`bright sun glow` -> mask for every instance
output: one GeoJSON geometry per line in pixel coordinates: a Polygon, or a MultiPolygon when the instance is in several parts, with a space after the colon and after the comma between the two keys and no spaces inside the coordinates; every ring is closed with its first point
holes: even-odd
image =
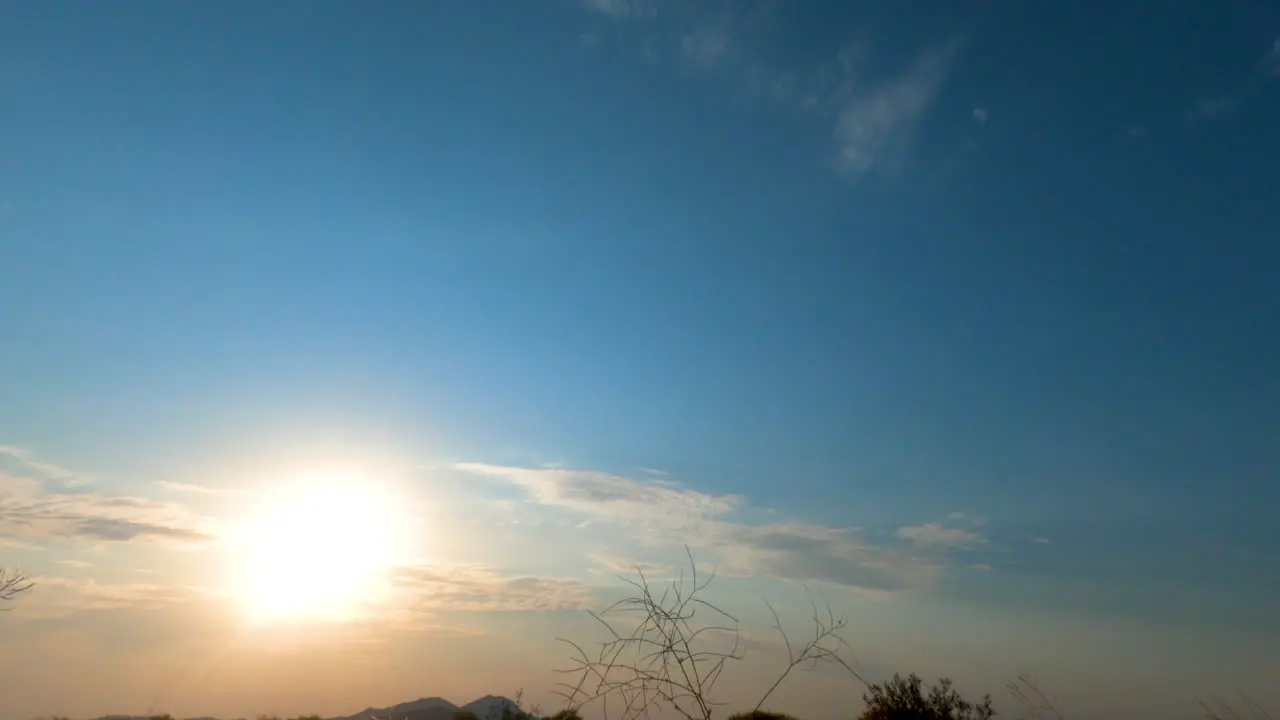
{"type": "Polygon", "coordinates": [[[240,521],[239,548],[234,559],[231,588],[253,620],[264,622],[285,622],[303,620],[339,620],[356,615],[385,583],[386,572],[396,559],[400,543],[400,509],[386,491],[361,478],[317,475],[280,485],[265,493],[264,500],[240,521]]]}

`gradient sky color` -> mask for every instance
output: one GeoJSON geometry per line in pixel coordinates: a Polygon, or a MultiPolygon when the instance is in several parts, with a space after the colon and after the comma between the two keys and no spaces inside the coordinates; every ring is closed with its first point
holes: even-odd
{"type": "MultiPolygon", "coordinates": [[[[549,706],[560,633],[587,632],[582,613],[618,591],[614,573],[641,562],[661,576],[690,549],[725,575],[720,591],[767,638],[761,595],[806,618],[804,582],[850,611],[850,638],[870,676],[914,670],[999,696],[1004,680],[1033,671],[1074,718],[1193,716],[1199,698],[1245,692],[1280,709],[1280,535],[1275,529],[1280,453],[1280,5],[1255,1],[1142,3],[517,1],[124,3],[10,2],[0,11],[0,562],[37,574],[42,586],[0,618],[6,718],[161,710],[180,714],[341,713],[436,694],[460,701],[519,688],[549,706]],[[221,534],[255,493],[296,468],[352,468],[394,490],[413,529],[388,576],[399,595],[359,621],[277,631],[245,630],[222,585],[235,560],[221,534]]],[[[849,716],[849,683],[820,674],[800,680],[786,708],[813,720],[849,716]]],[[[745,693],[767,660],[752,660],[728,693],[745,693]]]]}

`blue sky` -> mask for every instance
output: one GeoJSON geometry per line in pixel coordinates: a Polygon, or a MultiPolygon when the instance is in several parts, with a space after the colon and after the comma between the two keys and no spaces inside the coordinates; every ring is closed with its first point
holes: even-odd
{"type": "MultiPolygon", "coordinates": [[[[258,688],[248,674],[177,697],[141,699],[156,666],[128,666],[71,702],[56,693],[58,668],[101,661],[128,612],[160,665],[219,636],[188,629],[236,626],[221,569],[237,564],[226,535],[256,494],[300,468],[343,468],[391,490],[411,526],[387,572],[416,573],[432,612],[396,618],[462,654],[502,655],[496,637],[546,637],[617,588],[610,573],[637,561],[666,569],[686,543],[752,593],[790,597],[806,581],[850,602],[872,670],[950,674],[980,693],[1031,667],[1084,718],[1104,707],[1139,713],[1193,712],[1196,691],[1271,693],[1280,544],[1273,529],[1280,420],[1280,250],[1275,178],[1280,139],[1280,7],[1258,2],[1092,5],[905,2],[832,3],[497,0],[493,2],[10,3],[0,24],[0,455],[0,558],[43,579],[8,622],[50,650],[1,661],[31,680],[15,714],[126,712],[158,701],[177,713],[340,712],[432,694],[463,697],[549,682],[518,662],[428,688],[409,673],[444,661],[414,656],[389,628],[358,627],[386,642],[366,680],[318,698],[287,677],[258,688]],[[1143,680],[1111,694],[1088,689],[1121,672],[1143,680]],[[459,577],[504,602],[460,601],[459,577]]],[[[796,698],[815,719],[835,715],[817,690],[796,698]]]]}

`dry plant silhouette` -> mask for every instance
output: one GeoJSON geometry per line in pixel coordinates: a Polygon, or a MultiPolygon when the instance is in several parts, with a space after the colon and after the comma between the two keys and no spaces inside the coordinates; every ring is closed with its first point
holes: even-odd
{"type": "Polygon", "coordinates": [[[1218,697],[1214,697],[1209,701],[1201,701],[1200,705],[1203,710],[1206,720],[1272,720],[1273,715],[1256,702],[1247,697],[1241,697],[1240,708],[1218,697]]]}
{"type": "MultiPolygon", "coordinates": [[[[593,657],[574,641],[556,638],[572,647],[574,666],[559,672],[577,676],[577,681],[559,683],[557,692],[574,711],[589,703],[600,701],[605,719],[610,720],[610,701],[622,707],[616,720],[634,720],[666,707],[688,720],[709,720],[721,703],[713,698],[714,687],[729,663],[745,658],[737,619],[699,596],[715,578],[714,574],[701,578],[688,546],[689,581],[682,570],[679,578],[663,586],[659,595],[639,568],[637,580],[621,576],[636,592],[635,596],[618,601],[601,612],[589,612],[610,634],[593,657]],[[637,618],[633,627],[622,633],[606,617],[621,614],[637,618]],[[709,621],[695,625],[694,621],[699,612],[709,621]]],[[[834,615],[828,603],[822,612],[813,601],[813,637],[797,649],[792,643],[772,605],[767,604],[787,651],[786,663],[775,681],[770,685],[746,717],[775,717],[772,713],[759,712],[764,703],[797,667],[825,662],[837,665],[866,686],[866,682],[841,654],[842,649],[853,653],[840,634],[848,622],[834,615]]]]}
{"type": "Polygon", "coordinates": [[[748,712],[737,713],[729,717],[728,720],[798,720],[793,716],[783,713],[756,710],[748,712]]]}
{"type": "Polygon", "coordinates": [[[863,696],[866,708],[859,716],[859,720],[990,720],[995,714],[990,696],[986,694],[980,703],[974,704],[964,700],[952,686],[950,678],[941,678],[926,694],[923,690],[923,681],[917,674],[911,673],[905,678],[897,674],[891,679],[881,684],[873,684],[863,696]]]}
{"type": "Polygon", "coordinates": [[[1028,718],[1039,718],[1043,715],[1047,715],[1058,720],[1066,720],[1062,714],[1040,688],[1038,682],[1033,676],[1023,674],[1005,684],[1013,698],[1025,704],[1029,708],[1028,718]]]}
{"type": "MultiPolygon", "coordinates": [[[[36,585],[23,572],[13,569],[0,568],[0,602],[9,602],[19,595],[32,589],[36,585]]],[[[9,610],[5,607],[0,607],[0,611],[9,610]]]]}

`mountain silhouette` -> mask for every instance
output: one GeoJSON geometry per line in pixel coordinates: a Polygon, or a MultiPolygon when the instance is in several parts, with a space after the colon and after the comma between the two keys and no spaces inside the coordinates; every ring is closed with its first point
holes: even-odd
{"type": "MultiPolygon", "coordinates": [[[[328,720],[456,720],[459,713],[471,713],[479,720],[503,720],[504,712],[508,710],[514,715],[518,710],[516,703],[507,697],[487,695],[460,706],[440,697],[427,697],[382,708],[369,707],[352,715],[332,717],[328,720]]],[[[93,720],[150,720],[149,716],[123,715],[101,715],[93,720]]],[[[185,720],[219,720],[211,717],[185,718],[185,720]]]]}

